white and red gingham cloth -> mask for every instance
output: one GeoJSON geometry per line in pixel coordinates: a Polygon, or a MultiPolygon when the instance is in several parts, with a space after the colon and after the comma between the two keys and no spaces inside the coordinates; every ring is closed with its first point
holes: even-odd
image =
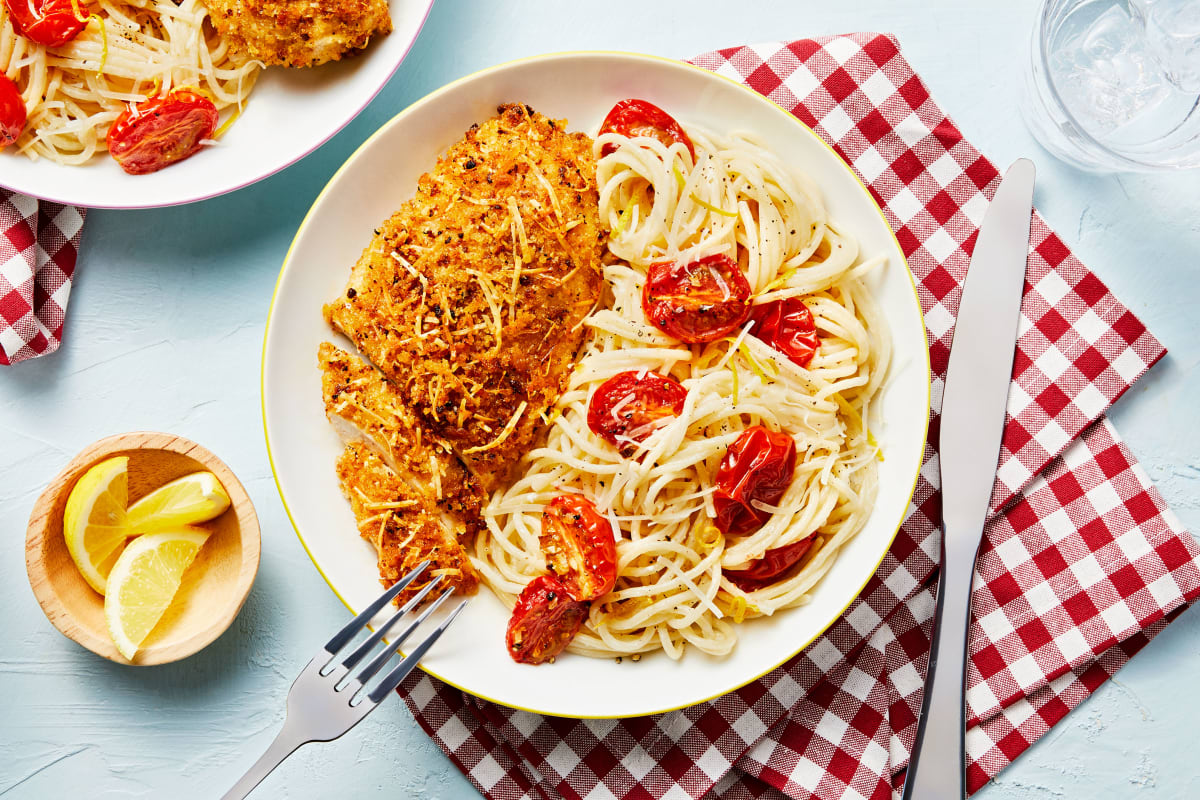
{"type": "Polygon", "coordinates": [[[57,349],[60,343],[85,213],[83,209],[48,202],[0,189],[0,365],[9,365],[52,352],[57,349]]]}
{"type": "MultiPolygon", "coordinates": [[[[858,599],[827,632],[784,666],[723,698],[668,714],[633,719],[589,721],[544,717],[479,700],[417,672],[400,690],[421,725],[480,791],[494,800],[578,798],[889,798],[897,795],[915,736],[933,610],[940,509],[936,448],[942,385],[959,293],[979,224],[999,180],[998,169],[973,148],[935,103],[889,35],[856,34],[723,50],[702,55],[694,63],[747,84],[789,110],[826,140],[852,165],[886,213],[919,284],[933,364],[933,412],[926,458],[907,519],[885,560],[858,599]]],[[[1200,549],[1175,518],[1102,414],[1165,350],[1035,213],[1013,386],[993,506],[977,568],[968,681],[968,784],[973,793],[1081,702],[1200,593],[1200,549]]]]}

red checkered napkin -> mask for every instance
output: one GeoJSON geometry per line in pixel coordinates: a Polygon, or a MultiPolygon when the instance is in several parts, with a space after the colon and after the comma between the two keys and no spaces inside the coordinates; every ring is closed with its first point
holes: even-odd
{"type": "Polygon", "coordinates": [[[85,213],[83,209],[46,202],[0,189],[0,365],[8,365],[53,352],[60,344],[65,315],[85,213]]]}
{"type": "MultiPolygon", "coordinates": [[[[857,34],[729,49],[700,56],[695,63],[747,84],[791,111],[826,140],[854,167],[886,213],[918,282],[934,370],[930,442],[908,517],[887,556],[858,599],[830,629],[783,667],[720,699],[671,713],[638,719],[590,721],[543,717],[478,700],[419,673],[401,691],[420,724],[478,788],[490,798],[743,798],[785,795],[797,798],[888,798],[902,783],[920,706],[934,599],[940,506],[936,449],[942,384],[961,285],[977,231],[1000,176],[934,103],[890,36],[857,34]]],[[[1164,504],[1102,413],[1165,351],[1035,213],[1013,384],[993,508],[977,568],[967,694],[969,785],[974,792],[1078,704],[1200,593],[1200,549],[1164,504]]]]}

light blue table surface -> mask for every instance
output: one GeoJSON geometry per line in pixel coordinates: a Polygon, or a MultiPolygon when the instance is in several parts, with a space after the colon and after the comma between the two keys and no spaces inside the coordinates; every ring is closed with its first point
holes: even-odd
{"type": "MultiPolygon", "coordinates": [[[[1200,294],[1200,174],[1090,177],[1057,163],[1036,147],[1017,116],[1021,69],[1035,9],[1034,1],[884,0],[840,3],[610,0],[600,3],[439,1],[407,61],[371,107],[319,152],[268,180],[229,196],[181,208],[133,212],[94,211],[89,217],[61,351],[0,373],[0,511],[6,543],[0,553],[0,796],[6,798],[217,797],[265,747],[282,721],[285,691],[318,642],[347,617],[300,547],[276,493],[261,432],[258,362],[271,289],[292,235],[326,180],[361,141],[409,102],[470,71],[520,56],[567,49],[626,49],[683,58],[711,49],[744,43],[861,30],[892,31],[936,98],[983,153],[1001,165],[1031,154],[1039,169],[1037,204],[1049,223],[1172,351],[1111,413],[1116,425],[1189,530],[1200,530],[1200,381],[1196,318],[1200,294]],[[39,610],[26,581],[22,543],[28,513],[45,483],[82,447],[105,434],[141,429],[169,431],[194,439],[220,455],[244,481],[262,521],[263,557],[256,584],[238,620],[215,644],[183,663],[149,669],[128,669],[97,658],[56,633],[39,610]]],[[[1200,797],[1200,762],[1196,754],[1200,693],[1195,678],[1200,650],[1200,614],[1188,612],[978,796],[985,798],[1200,797]]],[[[390,702],[340,742],[303,748],[261,787],[261,797],[472,797],[475,791],[415,725],[401,702],[390,702]]]]}

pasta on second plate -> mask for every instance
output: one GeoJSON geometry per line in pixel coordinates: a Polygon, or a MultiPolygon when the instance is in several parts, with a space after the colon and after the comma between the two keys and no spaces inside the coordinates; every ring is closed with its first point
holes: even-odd
{"type": "Polygon", "coordinates": [[[100,0],[80,33],[62,46],[48,47],[19,34],[11,23],[8,10],[0,4],[0,70],[16,82],[29,109],[25,131],[15,144],[20,153],[70,165],[84,164],[107,149],[106,137],[110,127],[131,104],[184,87],[197,90],[210,99],[218,112],[239,111],[254,85],[262,63],[238,57],[207,23],[209,13],[202,0],[100,0]]]}

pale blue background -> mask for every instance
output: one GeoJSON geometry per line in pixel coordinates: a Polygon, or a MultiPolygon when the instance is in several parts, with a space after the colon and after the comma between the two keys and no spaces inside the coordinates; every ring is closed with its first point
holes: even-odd
{"type": "MultiPolygon", "coordinates": [[[[1200,175],[1093,177],[1059,165],[1033,144],[1017,116],[1020,70],[1035,9],[1033,1],[904,0],[835,3],[611,0],[603,2],[479,2],[440,0],[402,70],[365,113],[315,155],[269,180],[230,196],[182,208],[136,212],[94,211],[89,218],[63,347],[56,355],[0,372],[0,511],[6,543],[0,551],[0,681],[0,796],[5,798],[112,797],[216,798],[266,746],[281,722],[286,689],[315,646],[347,616],[305,555],[288,523],[271,478],[259,420],[259,359],[264,323],[276,274],[295,229],[325,181],[362,140],[400,109],[445,82],[494,63],[547,51],[594,48],[635,50],[683,58],[728,45],[858,30],[893,31],[936,98],[982,151],[1000,165],[1031,154],[1039,166],[1038,207],[1055,229],[1172,351],[1111,413],[1118,427],[1189,530],[1200,530],[1199,346],[1194,335],[1200,289],[1200,175]],[[22,545],[25,522],[40,489],[76,451],[100,436],[141,428],[189,436],[219,454],[242,478],[262,518],[263,558],[255,589],[231,630],[203,653],[175,665],[137,671],[105,662],[61,637],[41,614],[26,583],[22,545]]],[[[1200,760],[1196,758],[1200,614],[1187,612],[1107,685],[978,795],[986,800],[1119,797],[1176,798],[1200,796],[1200,760]]],[[[417,728],[400,702],[390,702],[340,742],[303,748],[258,790],[261,797],[471,797],[475,791],[417,728]]]]}

